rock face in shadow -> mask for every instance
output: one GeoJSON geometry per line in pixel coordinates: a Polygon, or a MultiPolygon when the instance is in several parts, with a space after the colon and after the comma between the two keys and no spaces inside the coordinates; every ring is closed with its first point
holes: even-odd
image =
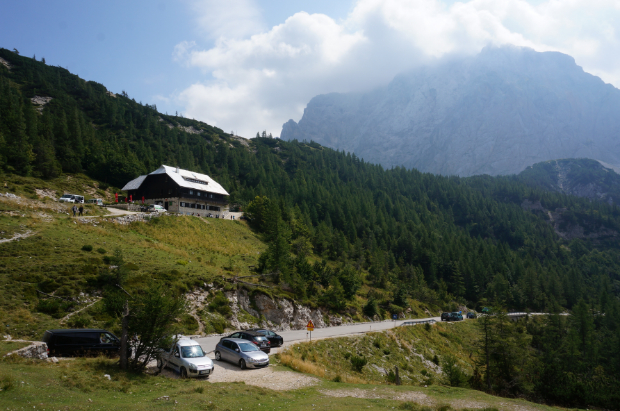
{"type": "Polygon", "coordinates": [[[560,159],[539,163],[528,167],[519,174],[519,178],[525,182],[548,190],[605,202],[611,205],[618,204],[620,197],[620,175],[605,163],[589,159],[560,159]]]}
{"type": "Polygon", "coordinates": [[[454,59],[397,76],[389,85],[366,93],[330,94],[317,96],[310,101],[299,124],[291,120],[284,124],[281,134],[282,139],[312,140],[328,147],[350,151],[367,161],[387,166],[403,166],[439,174],[469,176],[479,174],[497,175],[518,173],[529,165],[558,158],[594,158],[615,166],[620,164],[620,90],[583,71],[571,57],[557,52],[536,52],[530,49],[509,46],[498,48],[486,48],[475,57],[454,59]]]}

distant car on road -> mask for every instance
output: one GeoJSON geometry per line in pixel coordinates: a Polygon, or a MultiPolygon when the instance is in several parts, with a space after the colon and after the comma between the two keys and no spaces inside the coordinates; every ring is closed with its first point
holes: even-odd
{"type": "Polygon", "coordinates": [[[215,348],[215,359],[218,361],[227,361],[236,364],[238,364],[241,369],[246,369],[247,367],[256,368],[261,368],[269,365],[269,356],[263,352],[253,343],[247,340],[238,338],[222,338],[215,348]]]}
{"type": "Polygon", "coordinates": [[[93,205],[103,206],[104,204],[102,199],[96,198],[98,199],[90,199],[85,201],[85,204],[95,204],[93,205]]]}
{"type": "Polygon", "coordinates": [[[175,343],[171,348],[161,350],[157,360],[158,369],[162,367],[163,363],[167,361],[167,367],[179,372],[182,378],[195,377],[207,377],[213,373],[214,369],[213,363],[211,359],[207,357],[199,343],[188,338],[182,338],[175,343]]]}
{"type": "Polygon", "coordinates": [[[441,321],[449,321],[450,319],[450,314],[452,313],[446,312],[442,312],[440,317],[441,321]]]}
{"type": "Polygon", "coordinates": [[[466,316],[466,318],[470,319],[474,319],[477,318],[476,313],[474,312],[468,312],[466,316]]]}
{"type": "Polygon", "coordinates": [[[451,312],[453,313],[449,313],[449,317],[448,321],[462,321],[463,319],[463,315],[458,312],[451,312]]]}
{"type": "Polygon", "coordinates": [[[276,333],[270,330],[264,329],[251,329],[246,331],[252,331],[264,336],[269,340],[271,347],[279,347],[283,345],[283,337],[282,337],[276,333]]]}
{"type": "Polygon", "coordinates": [[[256,345],[260,350],[266,353],[270,353],[271,344],[268,338],[259,332],[247,330],[245,331],[235,332],[226,338],[235,338],[244,339],[249,341],[256,345]]]}
{"type": "Polygon", "coordinates": [[[114,334],[102,329],[56,329],[45,331],[42,341],[47,344],[49,356],[96,356],[102,354],[108,356],[115,356],[119,354],[120,350],[120,341],[114,334]]]}

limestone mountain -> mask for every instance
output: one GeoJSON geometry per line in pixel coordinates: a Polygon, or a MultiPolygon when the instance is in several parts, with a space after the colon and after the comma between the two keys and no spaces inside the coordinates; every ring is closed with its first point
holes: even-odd
{"type": "Polygon", "coordinates": [[[479,174],[497,175],[518,173],[530,165],[543,161],[560,158],[594,158],[616,166],[620,163],[620,90],[583,71],[570,56],[556,52],[537,52],[531,49],[508,46],[483,49],[477,56],[448,60],[396,76],[390,84],[370,92],[318,95],[309,102],[298,124],[291,120],[282,127],[281,138],[314,141],[326,146],[353,152],[365,160],[387,166],[404,166],[439,174],[469,176],[479,174]]]}
{"type": "Polygon", "coordinates": [[[551,191],[561,192],[567,194],[590,199],[604,201],[611,204],[620,202],[620,175],[607,165],[595,160],[585,159],[563,159],[548,161],[529,166],[519,174],[519,178],[523,181],[551,191]]]}

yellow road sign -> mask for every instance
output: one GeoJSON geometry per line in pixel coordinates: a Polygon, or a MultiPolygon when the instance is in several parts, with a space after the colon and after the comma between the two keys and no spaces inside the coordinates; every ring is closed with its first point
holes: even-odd
{"type": "Polygon", "coordinates": [[[314,325],[312,321],[313,320],[310,320],[307,325],[307,330],[309,331],[313,331],[314,329],[314,325]]]}

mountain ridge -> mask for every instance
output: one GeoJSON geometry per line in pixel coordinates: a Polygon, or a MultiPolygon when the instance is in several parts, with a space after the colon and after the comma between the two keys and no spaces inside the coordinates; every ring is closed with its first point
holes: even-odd
{"type": "Polygon", "coordinates": [[[449,60],[396,76],[388,85],[366,93],[329,94],[317,96],[309,102],[299,123],[290,120],[283,125],[281,139],[312,140],[329,147],[353,152],[367,161],[379,163],[386,167],[403,166],[437,174],[468,176],[479,174],[501,175],[518,173],[527,166],[550,159],[582,157],[595,158],[615,166],[620,165],[620,147],[615,138],[620,132],[620,90],[583,71],[571,57],[557,52],[538,53],[530,49],[512,47],[486,48],[476,57],[449,60]]]}

